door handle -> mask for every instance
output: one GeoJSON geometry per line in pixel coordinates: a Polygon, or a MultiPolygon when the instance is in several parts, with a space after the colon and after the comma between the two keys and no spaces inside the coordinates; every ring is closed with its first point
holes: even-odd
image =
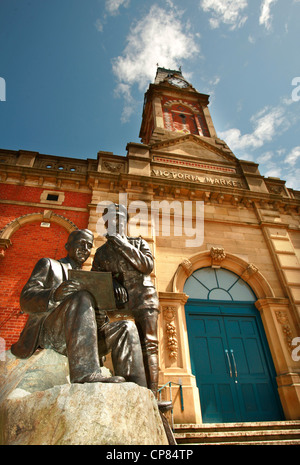
{"type": "Polygon", "coordinates": [[[230,377],[232,377],[232,371],[230,359],[228,350],[226,348],[225,351],[227,358],[229,367],[230,377]]]}
{"type": "Polygon", "coordinates": [[[234,355],[234,352],[231,348],[231,352],[230,350],[232,357],[234,365],[235,375],[236,379],[238,375],[237,368],[237,367],[234,355]]]}

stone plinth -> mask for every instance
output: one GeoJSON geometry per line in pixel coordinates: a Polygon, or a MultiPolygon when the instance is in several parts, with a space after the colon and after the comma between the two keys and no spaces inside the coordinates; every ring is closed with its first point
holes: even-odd
{"type": "Polygon", "coordinates": [[[0,444],[5,445],[167,445],[168,442],[154,396],[152,392],[133,383],[111,384],[94,383],[90,384],[71,384],[67,382],[66,358],[47,350],[39,353],[27,360],[18,360],[9,353],[6,363],[2,362],[2,372],[0,376],[0,421],[1,437],[0,444]],[[51,386],[58,376],[60,380],[65,380],[65,384],[51,386]],[[47,359],[53,362],[47,365],[47,359]],[[55,359],[58,363],[54,364],[55,359]]]}

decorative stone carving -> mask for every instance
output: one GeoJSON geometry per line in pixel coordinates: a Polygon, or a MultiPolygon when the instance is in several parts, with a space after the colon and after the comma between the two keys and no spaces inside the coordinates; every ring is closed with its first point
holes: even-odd
{"type": "Polygon", "coordinates": [[[60,160],[48,159],[41,158],[37,156],[34,164],[34,168],[50,170],[56,170],[62,172],[70,172],[78,174],[84,174],[87,172],[87,168],[86,163],[78,163],[78,161],[75,162],[64,159],[60,160]]]}
{"type": "Polygon", "coordinates": [[[4,164],[8,164],[15,165],[17,160],[17,156],[12,154],[8,154],[0,153],[0,163],[4,165],[4,164]]]}
{"type": "Polygon", "coordinates": [[[187,275],[187,277],[188,275],[189,277],[192,272],[192,262],[191,264],[190,260],[186,259],[182,261],[180,265],[183,269],[187,275]]]}
{"type": "Polygon", "coordinates": [[[270,193],[276,194],[279,195],[283,193],[283,188],[282,186],[272,185],[268,185],[267,183],[267,187],[270,193]]]}
{"type": "Polygon", "coordinates": [[[167,335],[166,342],[167,348],[169,352],[169,357],[174,360],[178,359],[177,358],[178,346],[177,334],[176,327],[174,321],[176,313],[176,307],[174,306],[167,306],[163,307],[163,316],[166,321],[166,331],[167,335]]]}
{"type": "Polygon", "coordinates": [[[221,262],[226,258],[226,254],[224,248],[212,247],[210,251],[210,253],[212,260],[212,267],[214,268],[218,268],[221,266],[221,262]]]}
{"type": "Polygon", "coordinates": [[[10,246],[12,245],[10,239],[6,239],[0,238],[0,258],[4,258],[6,249],[10,246]]]}
{"type": "Polygon", "coordinates": [[[247,198],[248,197],[244,197],[242,200],[242,202],[246,208],[251,208],[253,204],[253,201],[252,200],[247,198]]]}
{"type": "Polygon", "coordinates": [[[249,264],[247,268],[243,273],[241,276],[242,279],[247,282],[252,276],[258,272],[258,268],[253,264],[249,264]]]}
{"type": "Polygon", "coordinates": [[[287,346],[291,351],[292,347],[292,342],[293,338],[292,333],[289,322],[287,313],[282,311],[276,311],[275,313],[277,320],[280,324],[282,327],[282,331],[285,337],[285,339],[287,346]]]}
{"type": "Polygon", "coordinates": [[[241,199],[237,196],[233,196],[231,201],[232,205],[237,206],[239,204],[240,200],[241,199]]]}
{"type": "Polygon", "coordinates": [[[123,165],[121,164],[113,163],[106,161],[103,162],[103,167],[108,171],[115,173],[119,173],[121,170],[123,165]]]}

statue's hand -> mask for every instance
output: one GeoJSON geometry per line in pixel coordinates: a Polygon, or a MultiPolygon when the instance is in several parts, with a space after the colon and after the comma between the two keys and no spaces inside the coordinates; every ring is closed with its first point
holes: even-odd
{"type": "Polygon", "coordinates": [[[117,303],[120,304],[124,304],[128,301],[128,297],[126,289],[117,281],[114,278],[113,280],[114,293],[117,303]]]}
{"type": "Polygon", "coordinates": [[[82,290],[82,285],[76,281],[72,280],[67,280],[62,283],[55,291],[53,295],[54,300],[57,301],[62,301],[74,293],[79,291],[82,290]]]}
{"type": "Polygon", "coordinates": [[[129,243],[126,236],[123,236],[117,233],[116,234],[110,235],[107,236],[108,241],[109,241],[114,244],[114,243],[119,246],[121,246],[129,243]]]}

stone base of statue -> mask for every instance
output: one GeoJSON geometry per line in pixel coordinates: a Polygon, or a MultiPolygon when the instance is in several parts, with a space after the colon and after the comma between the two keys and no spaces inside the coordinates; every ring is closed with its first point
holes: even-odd
{"type": "Polygon", "coordinates": [[[132,383],[110,384],[101,383],[81,384],[70,384],[68,380],[68,367],[67,358],[51,350],[42,350],[25,360],[16,359],[9,350],[5,354],[5,361],[1,361],[0,382],[0,445],[165,445],[169,444],[155,399],[151,391],[132,383]]]}

